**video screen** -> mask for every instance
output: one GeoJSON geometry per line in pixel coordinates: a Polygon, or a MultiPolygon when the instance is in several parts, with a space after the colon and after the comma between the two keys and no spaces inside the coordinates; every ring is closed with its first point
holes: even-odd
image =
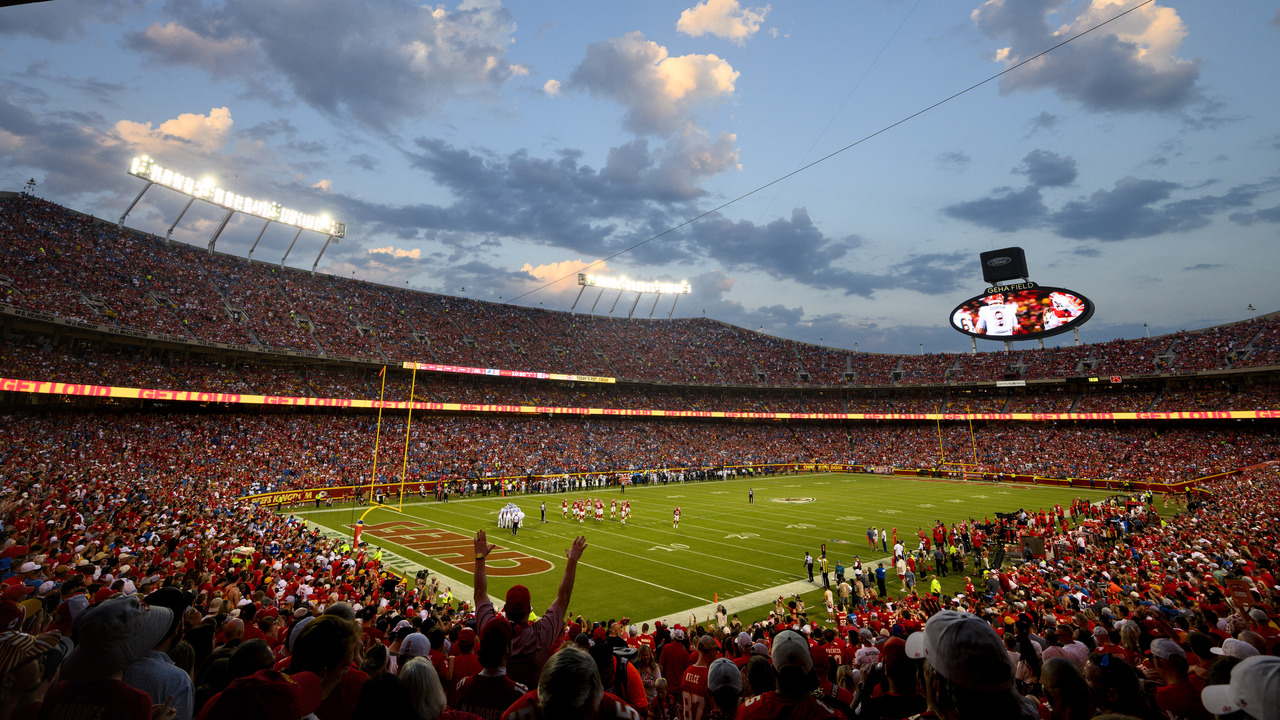
{"type": "Polygon", "coordinates": [[[1078,293],[1061,288],[1019,285],[1019,289],[983,295],[966,300],[952,311],[949,321],[953,328],[965,334],[980,338],[1024,340],[1055,335],[1079,326],[1088,320],[1094,312],[1094,303],[1078,293]]]}

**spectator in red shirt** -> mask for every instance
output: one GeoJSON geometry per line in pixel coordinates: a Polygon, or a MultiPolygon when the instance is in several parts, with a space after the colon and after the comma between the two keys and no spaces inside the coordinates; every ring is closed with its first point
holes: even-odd
{"type": "Polygon", "coordinates": [[[508,650],[513,628],[502,616],[488,623],[481,634],[478,658],[482,668],[478,673],[462,678],[455,683],[453,707],[463,711],[473,713],[487,720],[497,720],[507,708],[528,692],[528,688],[508,677],[505,665],[508,658],[508,650]]]}
{"type": "MultiPolygon", "coordinates": [[[[530,624],[531,599],[527,588],[518,584],[508,590],[504,612],[514,629],[508,659],[508,671],[516,681],[529,685],[536,684],[542,666],[546,661],[554,641],[563,628],[564,614],[569,605],[576,575],[577,564],[586,546],[586,537],[578,536],[567,550],[565,569],[556,598],[538,620],[530,624]]],[[[485,532],[481,529],[474,540],[475,551],[473,581],[477,626],[483,631],[484,626],[495,617],[494,606],[487,593],[487,577],[484,559],[497,547],[487,543],[485,532]]]]}

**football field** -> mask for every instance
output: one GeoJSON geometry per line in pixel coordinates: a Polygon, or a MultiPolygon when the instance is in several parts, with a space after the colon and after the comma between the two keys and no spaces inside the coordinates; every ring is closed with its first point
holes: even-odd
{"type": "MultiPolygon", "coordinates": [[[[553,600],[564,569],[565,550],[579,533],[589,541],[579,565],[570,611],[594,620],[627,616],[637,622],[661,618],[687,622],[691,611],[702,621],[718,601],[746,621],[759,619],[779,594],[800,594],[811,608],[820,605],[821,585],[816,559],[825,543],[833,577],[837,559],[848,567],[856,555],[869,569],[892,553],[870,548],[865,534],[870,526],[896,528],[900,539],[914,550],[917,527],[928,529],[939,519],[947,523],[995,517],[996,512],[1066,506],[1073,497],[1099,500],[1109,493],[1079,489],[831,473],[645,486],[588,490],[562,494],[456,499],[447,503],[408,497],[401,512],[376,507],[364,517],[363,540],[387,552],[384,562],[409,575],[424,566],[460,599],[471,600],[473,537],[482,528],[497,548],[487,563],[490,595],[499,601],[513,583],[529,586],[539,613],[553,600]],[[605,521],[563,519],[561,500],[600,497],[606,504],[605,521]],[[515,502],[527,516],[517,535],[498,527],[498,511],[508,502],[515,502]],[[608,515],[609,502],[631,500],[631,517],[626,525],[608,515]],[[808,584],[803,561],[806,550],[815,557],[815,584],[808,584]],[[673,508],[678,505],[682,512],[679,528],[672,527],[673,508]],[[546,501],[546,523],[540,522],[540,504],[546,501]]],[[[296,514],[328,531],[347,534],[365,508],[342,507],[324,510],[296,510],[296,514]]],[[[943,580],[945,592],[956,592],[964,579],[954,574],[943,580]]],[[[888,561],[890,593],[898,583],[888,561]]]]}

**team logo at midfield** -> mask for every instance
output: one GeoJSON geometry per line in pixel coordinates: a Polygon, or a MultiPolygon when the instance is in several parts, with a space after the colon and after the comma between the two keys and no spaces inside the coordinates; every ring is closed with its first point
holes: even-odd
{"type": "Polygon", "coordinates": [[[771,502],[794,504],[800,504],[811,503],[815,501],[815,498],[811,497],[785,497],[783,498],[772,498],[771,502]]]}

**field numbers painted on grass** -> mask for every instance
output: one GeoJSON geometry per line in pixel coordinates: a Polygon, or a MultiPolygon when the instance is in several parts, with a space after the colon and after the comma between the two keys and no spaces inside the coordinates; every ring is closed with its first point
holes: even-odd
{"type": "Polygon", "coordinates": [[[957,504],[961,503],[963,501],[960,499],[956,498],[954,499],[950,499],[946,502],[957,504]]]}
{"type": "Polygon", "coordinates": [[[975,494],[970,497],[972,497],[980,499],[986,499],[988,496],[985,494],[975,494]]]}
{"type": "Polygon", "coordinates": [[[720,495],[729,494],[728,491],[713,491],[709,494],[720,495]]]}
{"type": "Polygon", "coordinates": [[[836,518],[837,521],[855,522],[863,519],[862,516],[855,516],[847,515],[836,518]]]}
{"type": "Polygon", "coordinates": [[[788,529],[811,529],[816,527],[815,525],[804,523],[800,523],[796,524],[789,524],[785,527],[788,529]]]}
{"type": "Polygon", "coordinates": [[[935,505],[930,503],[922,503],[924,504],[919,504],[918,507],[923,508],[931,508],[935,507],[935,505]]]}
{"type": "Polygon", "coordinates": [[[670,498],[680,498],[684,497],[684,495],[678,494],[674,495],[668,495],[665,497],[670,498]]]}
{"type": "Polygon", "coordinates": [[[735,533],[724,536],[725,539],[747,539],[756,538],[760,536],[755,533],[735,533]]]}
{"type": "Polygon", "coordinates": [[[656,545],[651,547],[650,551],[660,550],[670,552],[690,549],[690,546],[679,543],[673,543],[669,545],[656,545]]]}
{"type": "Polygon", "coordinates": [[[900,514],[901,511],[894,509],[885,509],[880,511],[881,514],[900,514]]]}

